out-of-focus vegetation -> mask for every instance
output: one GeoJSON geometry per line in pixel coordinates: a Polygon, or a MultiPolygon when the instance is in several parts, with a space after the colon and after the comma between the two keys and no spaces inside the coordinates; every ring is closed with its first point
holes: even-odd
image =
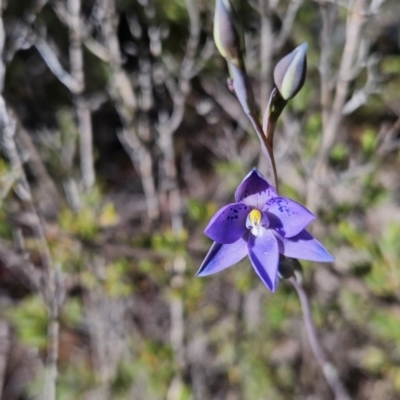
{"type": "MultiPolygon", "coordinates": [[[[292,287],[283,282],[273,296],[262,286],[247,260],[217,275],[202,279],[193,277],[211,244],[201,231],[219,206],[233,199],[233,190],[249,170],[259,162],[259,144],[236,100],[226,88],[227,67],[212,45],[212,17],[214,4],[210,1],[83,0],[80,15],[85,91],[72,92],[49,67],[51,56],[43,57],[43,40],[64,70],[74,75],[71,48],[75,28],[68,26],[68,8],[74,1],[11,1],[2,1],[5,42],[2,59],[5,70],[3,94],[9,114],[16,122],[14,138],[33,201],[22,200],[18,190],[20,171],[11,163],[3,142],[0,164],[0,388],[3,400],[42,399],[49,362],[49,327],[54,316],[35,275],[45,273],[43,242],[37,232],[39,215],[59,295],[56,399],[236,400],[243,399],[332,399],[331,393],[313,357],[303,327],[300,304],[292,287]],[[85,126],[78,116],[82,100],[91,114],[95,181],[86,180],[82,160],[87,154],[81,140],[85,126]],[[169,118],[179,107],[180,94],[184,99],[183,113],[178,125],[168,132],[169,118]],[[115,52],[109,27],[114,26],[119,51],[115,52]],[[185,76],[183,57],[194,62],[185,76]],[[186,51],[190,35],[194,54],[186,51]],[[115,10],[115,21],[106,22],[115,10]],[[186,80],[187,90],[179,85],[186,80]]],[[[259,5],[267,4],[271,32],[277,39],[285,27],[289,28],[283,42],[269,55],[272,64],[303,41],[308,41],[308,71],[305,86],[284,112],[275,135],[275,150],[281,194],[310,205],[319,216],[313,232],[337,259],[331,266],[304,263],[306,285],[321,340],[353,399],[400,399],[400,6],[397,0],[366,1],[365,24],[355,58],[339,128],[327,158],[328,173],[322,182],[314,178],[314,164],[320,148],[324,127],[321,99],[321,37],[326,17],[331,23],[331,51],[326,84],[333,90],[349,33],[345,26],[354,2],[264,0],[235,2],[246,29],[246,64],[259,105],[268,101],[259,97],[265,87],[271,87],[272,73],[261,77],[259,5]],[[326,192],[315,201],[308,184],[314,180],[326,192]],[[293,23],[284,18],[293,12],[293,23]]]]}

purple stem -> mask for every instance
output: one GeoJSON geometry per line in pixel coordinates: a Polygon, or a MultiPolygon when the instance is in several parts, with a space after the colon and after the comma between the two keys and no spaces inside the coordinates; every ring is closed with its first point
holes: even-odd
{"type": "Polygon", "coordinates": [[[272,184],[275,188],[278,192],[278,183],[276,166],[272,147],[269,143],[260,123],[257,117],[254,112],[250,111],[247,115],[255,130],[258,136],[261,143],[262,151],[267,161],[269,169],[272,173],[272,184]]]}
{"type": "Polygon", "coordinates": [[[309,343],[315,358],[321,369],[327,382],[334,394],[336,400],[352,400],[346,389],[340,380],[336,369],[328,359],[317,336],[316,329],[313,320],[309,300],[302,284],[302,275],[300,271],[295,271],[295,275],[289,279],[296,290],[299,297],[302,309],[303,317],[309,343]]]}

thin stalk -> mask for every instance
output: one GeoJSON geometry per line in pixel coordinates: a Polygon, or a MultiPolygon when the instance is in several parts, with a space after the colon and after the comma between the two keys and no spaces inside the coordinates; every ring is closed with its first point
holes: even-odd
{"type": "Polygon", "coordinates": [[[273,139],[276,126],[278,119],[286,105],[288,100],[284,100],[279,93],[279,92],[275,86],[271,92],[270,96],[266,110],[264,114],[263,125],[262,129],[272,150],[273,147],[273,139]]]}
{"type": "Polygon", "coordinates": [[[247,115],[255,130],[261,143],[262,151],[268,164],[269,170],[272,171],[272,184],[278,192],[278,185],[276,165],[272,148],[267,139],[267,137],[264,133],[260,123],[257,117],[253,111],[248,111],[247,115]]]}
{"type": "Polygon", "coordinates": [[[46,376],[46,397],[45,395],[46,400],[55,400],[57,396],[58,362],[59,354],[59,332],[60,328],[59,315],[59,301],[58,296],[54,296],[49,307],[50,320],[48,326],[47,332],[48,344],[48,350],[46,366],[47,367],[46,376]]]}
{"type": "Polygon", "coordinates": [[[328,359],[318,338],[311,311],[310,302],[302,284],[302,275],[300,271],[295,271],[295,275],[289,279],[289,280],[294,287],[299,297],[302,309],[303,318],[307,334],[308,340],[315,358],[322,371],[327,382],[334,394],[336,400],[352,400],[348,393],[342,382],[341,382],[336,369],[328,359]]]}

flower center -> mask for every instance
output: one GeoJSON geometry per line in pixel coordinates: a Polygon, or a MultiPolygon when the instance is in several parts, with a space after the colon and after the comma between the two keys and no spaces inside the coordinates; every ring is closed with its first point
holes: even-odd
{"type": "Polygon", "coordinates": [[[254,225],[260,225],[262,217],[260,210],[254,209],[249,213],[249,218],[251,223],[254,225]]]}
{"type": "MultiPolygon", "coordinates": [[[[266,227],[262,225],[263,219],[263,215],[258,209],[254,209],[252,210],[251,210],[247,217],[246,223],[246,227],[251,230],[251,233],[255,236],[262,236],[266,228],[266,227]]],[[[264,215],[264,219],[266,218],[264,215]]]]}

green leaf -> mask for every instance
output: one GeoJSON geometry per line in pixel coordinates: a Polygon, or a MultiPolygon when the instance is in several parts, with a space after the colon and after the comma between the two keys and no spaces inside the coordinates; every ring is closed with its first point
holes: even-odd
{"type": "Polygon", "coordinates": [[[7,312],[8,319],[11,321],[16,331],[20,341],[24,344],[41,349],[46,348],[47,342],[47,337],[48,315],[46,307],[41,297],[37,296],[31,296],[25,298],[14,307],[10,308],[7,312]]]}

